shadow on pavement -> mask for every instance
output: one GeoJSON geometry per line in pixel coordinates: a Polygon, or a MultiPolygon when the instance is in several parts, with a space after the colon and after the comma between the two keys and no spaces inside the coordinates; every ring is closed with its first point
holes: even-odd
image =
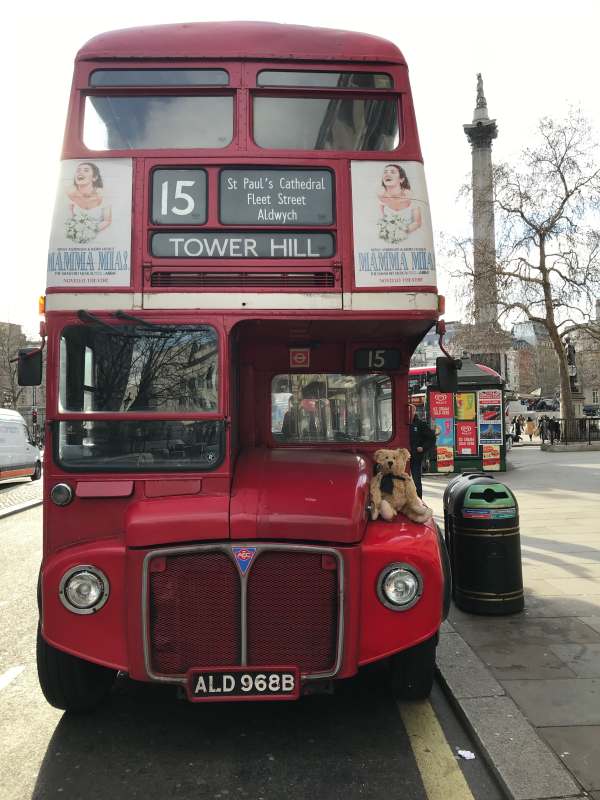
{"type": "Polygon", "coordinates": [[[299,702],[193,704],[178,700],[173,687],[157,687],[120,678],[107,706],[90,716],[63,715],[55,730],[42,763],[32,798],[39,800],[52,797],[85,798],[197,798],[271,800],[286,798],[326,798],[330,800],[385,796],[391,784],[400,797],[425,798],[416,766],[410,757],[410,746],[399,716],[380,675],[350,680],[337,694],[308,697],[299,702]]]}

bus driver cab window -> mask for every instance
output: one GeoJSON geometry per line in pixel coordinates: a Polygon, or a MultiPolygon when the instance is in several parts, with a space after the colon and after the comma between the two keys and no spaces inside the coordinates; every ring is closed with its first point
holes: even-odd
{"type": "Polygon", "coordinates": [[[381,375],[368,375],[358,376],[334,374],[320,375],[278,375],[272,380],[271,403],[271,433],[275,440],[286,444],[318,442],[386,442],[392,437],[391,384],[388,377],[381,375]]]}

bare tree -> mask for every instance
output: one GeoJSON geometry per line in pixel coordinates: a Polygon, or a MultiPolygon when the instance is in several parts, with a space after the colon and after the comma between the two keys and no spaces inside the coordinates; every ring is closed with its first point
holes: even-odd
{"type": "MultiPolygon", "coordinates": [[[[597,216],[600,205],[600,157],[588,122],[579,111],[572,110],[563,121],[544,118],[539,122],[536,143],[522,151],[519,161],[514,164],[503,163],[495,167],[493,177],[497,239],[497,257],[494,271],[498,289],[499,319],[528,320],[545,326],[559,365],[562,408],[569,419],[574,416],[569,368],[563,338],[567,329],[590,324],[595,301],[600,292],[600,236],[597,216]]],[[[471,258],[472,245],[468,241],[456,242],[468,275],[473,276],[471,258]]]]}
{"type": "Polygon", "coordinates": [[[16,409],[20,399],[24,392],[24,388],[18,385],[17,364],[16,360],[19,348],[25,347],[26,339],[20,327],[12,323],[2,322],[0,326],[0,405],[7,406],[16,409]]]}

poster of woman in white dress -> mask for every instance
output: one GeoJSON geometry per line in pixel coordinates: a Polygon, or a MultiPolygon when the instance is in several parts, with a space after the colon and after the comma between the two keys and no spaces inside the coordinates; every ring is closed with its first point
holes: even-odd
{"type": "Polygon", "coordinates": [[[81,161],[69,160],[62,162],[51,233],[48,261],[47,286],[126,286],[130,284],[132,159],[100,159],[96,161],[81,161]]]}
{"type": "Polygon", "coordinates": [[[435,263],[431,222],[423,166],[417,162],[361,162],[352,162],[352,180],[355,274],[355,286],[414,287],[435,285],[435,263]]]}
{"type": "Polygon", "coordinates": [[[112,218],[112,210],[110,205],[106,204],[103,191],[104,185],[100,169],[95,162],[82,162],[77,165],[73,181],[73,188],[68,192],[70,216],[65,223],[65,233],[67,238],[78,244],[83,244],[95,239],[97,235],[111,224],[112,218]]]}

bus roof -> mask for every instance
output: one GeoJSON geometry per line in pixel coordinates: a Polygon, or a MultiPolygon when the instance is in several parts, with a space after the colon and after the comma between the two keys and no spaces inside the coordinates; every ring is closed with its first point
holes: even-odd
{"type": "MultiPolygon", "coordinates": [[[[420,375],[424,373],[435,373],[436,369],[436,365],[424,365],[426,366],[415,367],[411,367],[409,371],[409,375],[420,375]]],[[[486,365],[476,363],[475,366],[479,368],[485,372],[496,377],[501,378],[500,374],[492,368],[486,365]]]]}
{"type": "Polygon", "coordinates": [[[103,33],[89,40],[77,54],[77,61],[109,59],[179,59],[200,58],[228,60],[233,59],[305,60],[346,62],[350,61],[381,62],[396,64],[406,64],[402,54],[394,44],[382,38],[361,33],[331,29],[263,22],[195,22],[132,28],[103,33]]]}

